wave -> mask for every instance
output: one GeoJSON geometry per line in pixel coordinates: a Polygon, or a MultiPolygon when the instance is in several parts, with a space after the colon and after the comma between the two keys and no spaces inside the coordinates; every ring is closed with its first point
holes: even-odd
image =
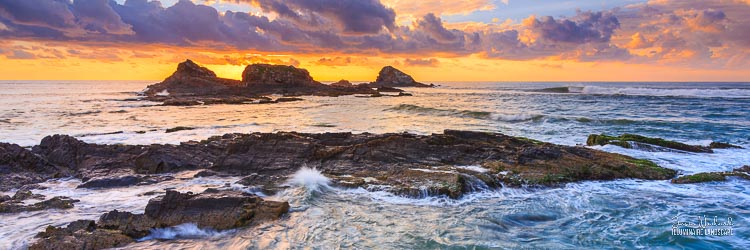
{"type": "Polygon", "coordinates": [[[330,179],[325,176],[318,170],[314,168],[303,167],[293,174],[291,178],[286,183],[291,186],[303,187],[310,191],[318,191],[324,188],[329,187],[330,179]]]}
{"type": "Polygon", "coordinates": [[[690,97],[709,98],[714,98],[718,97],[725,98],[750,98],[750,89],[724,88],[660,88],[638,87],[611,87],[589,86],[582,87],[580,86],[566,86],[564,87],[557,87],[538,89],[526,90],[530,92],[555,93],[568,93],[579,94],[602,95],[617,95],[640,96],[690,97]]]}
{"type": "Polygon", "coordinates": [[[390,111],[407,112],[422,115],[451,116],[456,117],[492,120],[510,122],[517,122],[533,120],[537,120],[543,118],[543,115],[522,113],[516,114],[504,114],[481,111],[450,109],[442,109],[418,106],[419,105],[405,104],[401,104],[397,106],[385,110],[390,111]]]}
{"type": "Polygon", "coordinates": [[[645,96],[662,96],[685,97],[693,97],[712,98],[716,97],[729,98],[750,98],[750,89],[738,89],[700,88],[657,88],[635,87],[608,87],[586,86],[579,92],[583,94],[606,95],[622,95],[645,96]]]}

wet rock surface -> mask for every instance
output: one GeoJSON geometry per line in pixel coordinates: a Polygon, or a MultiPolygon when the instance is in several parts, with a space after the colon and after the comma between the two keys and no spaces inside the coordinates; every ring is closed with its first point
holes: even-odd
{"type": "Polygon", "coordinates": [[[587,138],[587,145],[590,146],[598,145],[603,146],[609,144],[627,148],[631,148],[648,151],[683,151],[697,153],[713,153],[713,149],[743,148],[738,146],[727,143],[719,142],[712,142],[709,146],[691,145],[673,141],[666,140],[661,138],[655,138],[632,134],[624,134],[620,136],[611,136],[603,134],[599,135],[593,134],[587,138]]]}
{"type": "Polygon", "coordinates": [[[0,190],[5,191],[25,185],[41,182],[46,179],[65,175],[70,173],[69,172],[54,165],[49,163],[46,159],[35,154],[29,150],[14,144],[0,143],[0,190]]]}
{"type": "Polygon", "coordinates": [[[609,180],[621,178],[670,179],[677,173],[673,170],[662,168],[648,161],[582,147],[561,146],[523,138],[494,133],[446,130],[443,134],[419,135],[404,133],[376,134],[329,133],[313,134],[289,132],[241,134],[230,134],[212,137],[202,141],[185,142],[178,145],[101,145],[85,143],[69,136],[57,135],[44,138],[41,144],[33,148],[33,152],[52,164],[73,170],[71,175],[84,179],[83,187],[99,187],[135,185],[151,179],[151,183],[163,181],[153,175],[189,170],[205,169],[220,175],[245,176],[242,184],[272,193],[282,187],[287,177],[303,167],[317,168],[341,185],[386,190],[394,193],[414,196],[426,193],[433,195],[446,195],[456,198],[481,186],[493,187],[500,183],[512,186],[536,185],[549,186],[584,180],[609,180]]]}
{"type": "Polygon", "coordinates": [[[728,177],[738,177],[743,179],[750,180],[750,164],[742,167],[732,170],[734,171],[718,172],[708,172],[682,176],[671,180],[672,183],[677,184],[685,184],[700,183],[720,181],[726,181],[728,177]]]}
{"type": "Polygon", "coordinates": [[[154,229],[174,226],[186,223],[193,223],[202,228],[209,228],[222,230],[255,225],[264,222],[277,219],[288,212],[289,204],[285,202],[266,201],[257,196],[235,191],[224,191],[213,189],[209,189],[200,194],[182,193],[168,190],[165,195],[154,198],[150,200],[143,214],[136,214],[114,210],[104,214],[100,217],[98,222],[87,220],[74,221],[66,227],[50,227],[37,235],[38,241],[31,245],[29,249],[100,249],[116,247],[121,247],[138,239],[146,236],[154,229]]]}
{"type": "Polygon", "coordinates": [[[0,213],[15,213],[33,211],[37,211],[49,209],[69,209],[74,207],[73,203],[78,202],[80,200],[71,199],[67,197],[59,196],[44,200],[46,198],[44,195],[34,194],[30,191],[26,190],[18,190],[12,197],[8,196],[4,196],[0,197],[0,213]],[[39,200],[38,202],[30,203],[24,201],[29,200],[39,200]]]}

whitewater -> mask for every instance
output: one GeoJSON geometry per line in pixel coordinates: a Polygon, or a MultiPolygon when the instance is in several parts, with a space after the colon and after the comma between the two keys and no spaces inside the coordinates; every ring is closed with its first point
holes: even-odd
{"type": "MultiPolygon", "coordinates": [[[[740,145],[746,149],[718,149],[713,155],[679,152],[650,152],[607,145],[593,148],[650,160],[684,174],[730,170],[750,164],[750,83],[476,83],[444,82],[439,88],[407,89],[414,97],[359,98],[355,97],[303,97],[305,101],[267,105],[231,105],[167,107],[139,100],[136,93],[152,82],[106,81],[0,81],[0,141],[35,146],[46,135],[67,133],[87,142],[113,144],[176,143],[230,133],[293,131],[301,132],[440,133],[445,129],[489,131],[565,145],[585,144],[587,135],[632,133],[701,145],[719,141],[740,145]],[[544,93],[538,89],[568,87],[568,93],[544,93]],[[195,129],[170,133],[164,131],[178,125],[195,129]]],[[[62,195],[81,200],[73,209],[0,215],[0,249],[23,249],[32,237],[48,225],[61,226],[77,219],[96,219],[101,213],[113,210],[141,212],[155,191],[171,188],[181,191],[200,192],[208,188],[234,189],[263,195],[265,199],[289,201],[293,208],[287,218],[252,228],[218,231],[189,224],[157,230],[128,249],[210,249],[375,248],[398,249],[431,248],[549,248],[553,249],[622,248],[750,249],[750,186],[747,181],[733,178],[726,182],[678,185],[663,181],[626,180],[580,182],[552,188],[483,188],[458,200],[437,196],[407,198],[376,190],[350,189],[332,186],[327,178],[314,169],[303,169],[288,178],[284,190],[272,196],[234,184],[239,178],[215,176],[181,180],[194,172],[176,173],[173,180],[151,185],[101,190],[75,189],[82,182],[77,179],[61,179],[42,183],[47,189],[33,191],[50,197],[62,195]],[[734,217],[734,236],[672,236],[673,216],[734,217]]],[[[474,165],[455,168],[478,169],[474,165]]]]}

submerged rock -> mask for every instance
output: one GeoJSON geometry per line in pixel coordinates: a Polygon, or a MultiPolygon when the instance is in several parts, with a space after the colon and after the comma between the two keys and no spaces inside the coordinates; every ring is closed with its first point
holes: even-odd
{"type": "Polygon", "coordinates": [[[0,213],[14,213],[32,211],[37,211],[51,209],[69,209],[74,207],[73,203],[80,201],[66,197],[58,196],[60,197],[54,197],[50,199],[42,201],[29,205],[25,205],[18,200],[11,200],[0,203],[0,213]]]}
{"type": "Polygon", "coordinates": [[[115,210],[104,214],[100,217],[98,222],[80,220],[70,223],[66,228],[49,227],[43,232],[36,236],[40,239],[32,245],[29,249],[67,249],[71,247],[75,249],[99,249],[121,247],[138,239],[146,236],[154,229],[174,226],[186,223],[195,223],[200,227],[221,230],[250,226],[267,221],[278,219],[290,209],[287,202],[266,201],[257,196],[236,191],[209,189],[200,194],[182,193],[174,191],[167,191],[165,195],[151,199],[146,207],[144,214],[135,214],[128,212],[122,212],[115,210]]]}
{"type": "Polygon", "coordinates": [[[677,184],[684,184],[699,183],[721,181],[726,181],[727,177],[734,176],[742,178],[750,181],[750,166],[744,166],[733,170],[734,171],[729,172],[710,172],[700,173],[689,175],[679,177],[671,180],[672,183],[677,184]]]}
{"type": "Polygon", "coordinates": [[[421,83],[416,81],[409,75],[391,66],[386,66],[381,69],[378,75],[376,81],[370,83],[369,86],[378,88],[383,87],[434,87],[434,85],[429,85],[421,83]]]}
{"type": "Polygon", "coordinates": [[[181,131],[187,130],[191,130],[196,129],[192,127],[178,126],[179,127],[175,127],[167,129],[166,129],[165,133],[171,133],[181,131]]]}
{"type": "Polygon", "coordinates": [[[694,145],[690,145],[678,142],[666,140],[661,138],[654,138],[631,134],[624,134],[620,136],[609,136],[604,134],[598,135],[593,134],[588,136],[587,143],[588,146],[600,145],[601,146],[609,144],[627,148],[632,148],[636,147],[639,148],[650,149],[649,151],[659,150],[650,146],[657,146],[665,148],[683,151],[699,153],[713,153],[713,150],[709,147],[694,145]]]}
{"type": "Polygon", "coordinates": [[[714,149],[732,149],[730,148],[739,149],[743,149],[742,147],[735,145],[727,143],[719,142],[711,142],[709,146],[709,148],[714,149]]]}

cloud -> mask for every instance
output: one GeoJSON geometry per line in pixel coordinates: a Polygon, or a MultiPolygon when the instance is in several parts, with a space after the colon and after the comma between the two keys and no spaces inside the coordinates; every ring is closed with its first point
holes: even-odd
{"type": "MultiPolygon", "coordinates": [[[[484,10],[491,10],[496,8],[496,6],[491,0],[472,0],[454,1],[432,0],[423,0],[419,1],[409,0],[383,0],[382,2],[386,5],[398,10],[398,15],[423,16],[429,13],[438,13],[447,15],[460,14],[466,14],[477,11],[484,10]]],[[[507,0],[502,2],[507,5],[507,0]]]]}
{"type": "Polygon", "coordinates": [[[575,19],[569,20],[557,20],[550,16],[539,19],[532,17],[524,21],[524,24],[535,33],[537,34],[539,39],[541,39],[552,42],[575,43],[604,42],[608,42],[615,30],[619,28],[620,24],[617,18],[612,13],[604,12],[579,12],[575,19]]]}
{"type": "Polygon", "coordinates": [[[300,23],[305,23],[315,26],[327,23],[323,17],[342,27],[344,32],[351,33],[366,34],[379,33],[383,28],[387,28],[391,29],[395,28],[395,19],[396,15],[394,10],[386,7],[377,0],[266,0],[252,0],[251,2],[265,11],[272,12],[284,17],[290,18],[300,23]]]}
{"type": "MultiPolygon", "coordinates": [[[[684,63],[698,61],[723,65],[744,65],[750,47],[750,7],[746,2],[721,0],[695,2],[662,0],[599,12],[581,11],[570,17],[530,17],[519,23],[472,25],[447,24],[439,17],[465,10],[473,11],[494,8],[497,1],[448,1],[348,0],[229,0],[251,4],[262,12],[250,13],[228,11],[221,13],[213,7],[194,3],[189,0],[179,0],[174,6],[164,7],[159,1],[131,0],[120,2],[108,0],[0,0],[0,40],[28,40],[70,42],[106,46],[136,47],[151,44],[232,52],[239,50],[262,54],[274,53],[333,54],[340,57],[322,58],[317,63],[321,65],[341,65],[362,55],[385,54],[403,58],[478,55],[482,57],[512,60],[525,60],[549,58],[585,61],[671,62],[684,63]],[[410,15],[410,22],[396,22],[397,15],[410,15]]],[[[243,56],[214,59],[227,64],[239,64],[260,60],[243,56]]],[[[279,62],[294,63],[291,59],[279,62]]]]}
{"type": "Polygon", "coordinates": [[[23,50],[17,49],[11,51],[10,55],[7,55],[5,56],[9,59],[36,59],[37,57],[33,54],[29,52],[23,50]]]}
{"type": "Polygon", "coordinates": [[[364,57],[352,57],[346,56],[348,57],[335,56],[337,57],[329,57],[331,58],[323,57],[313,63],[319,65],[336,67],[334,66],[342,66],[361,65],[365,65],[370,61],[364,57]]]}
{"type": "Polygon", "coordinates": [[[742,2],[722,1],[717,0],[688,3],[681,1],[662,0],[657,2],[651,2],[645,5],[637,5],[622,10],[620,14],[623,27],[632,27],[622,32],[630,38],[620,43],[623,47],[645,51],[635,59],[639,62],[647,62],[652,61],[685,65],[689,64],[698,67],[737,67],[749,64],[746,55],[750,49],[750,14],[750,6],[742,2]]]}
{"type": "Polygon", "coordinates": [[[406,58],[408,59],[405,59],[403,64],[407,66],[429,67],[436,67],[440,64],[439,60],[438,60],[434,58],[424,59],[412,59],[406,58]]]}

